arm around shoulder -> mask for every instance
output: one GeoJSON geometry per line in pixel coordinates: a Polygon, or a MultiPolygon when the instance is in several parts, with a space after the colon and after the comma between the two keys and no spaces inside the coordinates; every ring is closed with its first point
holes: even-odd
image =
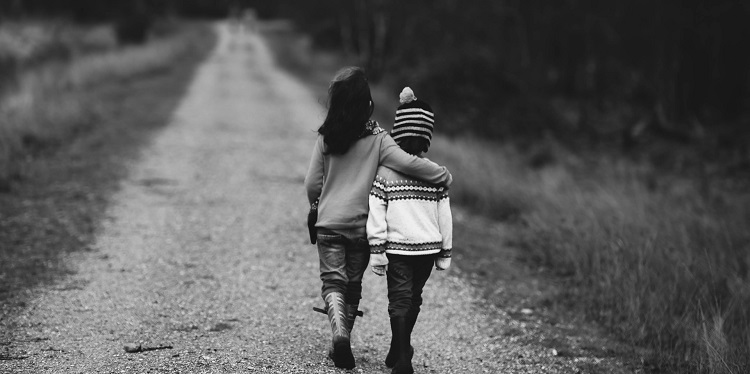
{"type": "Polygon", "coordinates": [[[452,176],[446,167],[438,165],[432,162],[410,154],[401,149],[389,135],[384,134],[381,144],[380,153],[380,164],[397,171],[428,183],[436,184],[441,186],[448,187],[452,182],[452,176]]]}

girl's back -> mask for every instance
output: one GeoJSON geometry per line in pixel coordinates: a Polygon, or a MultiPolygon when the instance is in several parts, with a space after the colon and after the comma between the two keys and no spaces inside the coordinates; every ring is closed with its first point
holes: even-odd
{"type": "Polygon", "coordinates": [[[379,127],[375,127],[370,135],[364,137],[355,142],[347,152],[341,155],[325,154],[325,146],[322,135],[319,135],[314,149],[311,164],[305,182],[309,198],[314,201],[315,197],[319,196],[318,218],[317,227],[324,227],[332,229],[345,229],[363,227],[367,220],[368,210],[367,197],[379,163],[383,139],[388,135],[379,127]]]}

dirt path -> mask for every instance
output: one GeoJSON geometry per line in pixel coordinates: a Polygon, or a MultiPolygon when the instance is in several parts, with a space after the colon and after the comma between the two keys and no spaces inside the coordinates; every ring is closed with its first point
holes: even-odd
{"type": "MultiPolygon", "coordinates": [[[[320,304],[317,253],[307,242],[303,221],[307,208],[302,183],[314,137],[313,130],[323,117],[323,110],[306,88],[274,66],[264,43],[254,34],[235,32],[219,24],[220,42],[211,58],[202,66],[171,123],[144,153],[114,199],[93,251],[73,253],[67,260],[76,272],[54,287],[34,289],[23,311],[0,320],[0,328],[10,332],[11,341],[0,341],[5,358],[17,359],[0,361],[0,372],[96,373],[117,372],[231,372],[318,373],[338,372],[324,354],[330,341],[326,317],[310,310],[320,304]],[[173,348],[126,354],[125,344],[173,348]]],[[[555,356],[547,346],[521,343],[526,326],[501,311],[482,306],[475,289],[453,272],[435,274],[427,285],[424,310],[414,334],[418,373],[572,373],[580,366],[575,359],[555,356]]],[[[389,337],[384,280],[367,272],[362,308],[367,315],[355,326],[354,349],[357,366],[354,372],[389,373],[382,363],[389,337]]]]}

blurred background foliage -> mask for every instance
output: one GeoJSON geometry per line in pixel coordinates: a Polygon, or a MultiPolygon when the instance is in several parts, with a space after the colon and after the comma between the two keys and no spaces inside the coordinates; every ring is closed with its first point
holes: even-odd
{"type": "Polygon", "coordinates": [[[343,50],[366,68],[372,80],[386,80],[396,85],[412,85],[429,94],[431,100],[448,118],[444,130],[455,134],[469,132],[502,140],[529,141],[551,136],[576,147],[601,145],[608,148],[618,146],[627,152],[651,137],[723,151],[735,160],[748,158],[750,97],[750,54],[746,53],[750,32],[750,3],[734,0],[597,1],[593,0],[544,1],[540,0],[509,0],[464,2],[456,0],[324,0],[318,1],[280,0],[127,0],[104,2],[93,0],[11,0],[0,3],[0,14],[10,16],[64,15],[85,23],[115,19],[120,43],[142,43],[153,18],[172,15],[223,17],[252,6],[262,18],[288,18],[313,37],[314,46],[343,50]]]}
{"type": "MultiPolygon", "coordinates": [[[[621,149],[626,152],[637,151],[644,142],[664,141],[701,150],[698,158],[720,159],[735,165],[745,163],[749,157],[750,55],[745,51],[750,32],[750,3],[731,0],[703,1],[604,1],[582,0],[550,1],[518,0],[462,2],[457,0],[419,1],[358,0],[309,2],[281,1],[273,2],[253,1],[263,15],[290,17],[305,31],[311,34],[316,46],[343,49],[367,68],[372,78],[390,81],[394,86],[413,85],[426,94],[445,118],[443,130],[455,134],[469,131],[482,136],[524,144],[552,136],[573,148],[621,149]]],[[[672,168],[679,162],[659,159],[672,168]]]]}

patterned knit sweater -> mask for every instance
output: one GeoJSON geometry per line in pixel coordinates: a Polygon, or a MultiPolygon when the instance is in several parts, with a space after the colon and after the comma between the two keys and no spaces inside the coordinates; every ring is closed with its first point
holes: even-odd
{"type": "Polygon", "coordinates": [[[425,255],[439,253],[441,257],[450,257],[452,246],[452,220],[448,192],[446,188],[415,180],[381,165],[378,169],[369,197],[369,205],[370,209],[367,224],[368,239],[372,254],[383,253],[406,255],[425,255]]]}

